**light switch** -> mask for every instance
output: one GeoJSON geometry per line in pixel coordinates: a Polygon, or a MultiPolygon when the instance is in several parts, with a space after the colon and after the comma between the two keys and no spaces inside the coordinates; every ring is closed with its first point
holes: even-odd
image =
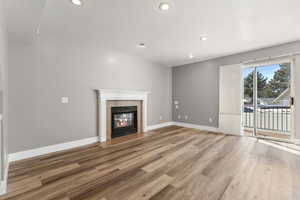
{"type": "Polygon", "coordinates": [[[69,98],[67,97],[62,97],[61,99],[61,103],[65,104],[69,103],[69,98]]]}

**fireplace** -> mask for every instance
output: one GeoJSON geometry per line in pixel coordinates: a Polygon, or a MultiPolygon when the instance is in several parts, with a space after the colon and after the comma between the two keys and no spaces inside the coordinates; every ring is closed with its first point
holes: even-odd
{"type": "Polygon", "coordinates": [[[138,112],[137,106],[123,106],[121,107],[111,107],[111,130],[112,130],[111,134],[111,138],[114,138],[128,135],[133,133],[137,133],[138,131],[138,126],[137,119],[138,121],[137,110],[138,112]]]}
{"type": "Polygon", "coordinates": [[[147,112],[148,92],[144,91],[134,91],[122,90],[99,89],[95,90],[96,94],[97,106],[97,119],[96,127],[99,138],[101,142],[109,142],[112,138],[112,132],[115,127],[114,131],[121,130],[120,128],[124,128],[125,125],[123,123],[122,125],[113,127],[115,125],[113,124],[112,109],[114,107],[137,107],[136,115],[132,115],[135,117],[134,123],[134,127],[137,128],[137,133],[142,133],[147,130],[147,112]]]}

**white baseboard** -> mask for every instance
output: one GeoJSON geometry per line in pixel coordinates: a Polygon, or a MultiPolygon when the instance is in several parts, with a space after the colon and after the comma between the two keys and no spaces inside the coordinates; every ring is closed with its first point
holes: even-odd
{"type": "Polygon", "coordinates": [[[300,145],[300,139],[294,139],[294,143],[298,145],[300,145]]]}
{"type": "Polygon", "coordinates": [[[188,128],[192,128],[200,130],[215,132],[219,132],[219,129],[215,127],[205,126],[188,123],[180,122],[173,122],[173,126],[174,125],[180,126],[188,128]]]}
{"type": "Polygon", "coordinates": [[[148,131],[161,128],[168,126],[174,125],[174,122],[166,122],[162,123],[154,125],[147,126],[147,131],[148,131]]]}
{"type": "Polygon", "coordinates": [[[0,195],[6,194],[7,190],[7,182],[8,174],[9,164],[7,161],[4,173],[4,180],[2,181],[0,181],[0,195]]]}
{"type": "Polygon", "coordinates": [[[6,194],[7,189],[7,185],[6,181],[0,181],[0,195],[2,195],[6,194]]]}
{"type": "Polygon", "coordinates": [[[75,141],[59,144],[49,146],[33,149],[20,152],[14,153],[9,154],[9,162],[25,159],[43,155],[55,152],[69,149],[86,145],[94,143],[99,141],[99,137],[91,137],[93,138],[89,138],[75,141]]]}

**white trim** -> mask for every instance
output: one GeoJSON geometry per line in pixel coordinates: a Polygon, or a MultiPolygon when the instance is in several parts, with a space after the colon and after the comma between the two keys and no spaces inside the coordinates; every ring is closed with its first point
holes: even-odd
{"type": "Polygon", "coordinates": [[[293,142],[294,140],[294,144],[299,145],[300,145],[300,139],[294,139],[293,142]]]}
{"type": "Polygon", "coordinates": [[[224,133],[237,135],[241,135],[242,131],[242,115],[243,95],[242,84],[243,86],[242,71],[243,64],[234,64],[232,65],[225,65],[219,67],[219,131],[224,133]]]}
{"type": "Polygon", "coordinates": [[[163,123],[158,124],[154,125],[151,125],[147,127],[147,131],[153,130],[161,128],[168,126],[175,125],[175,122],[165,122],[163,123]]]}
{"type": "Polygon", "coordinates": [[[4,181],[0,181],[0,195],[2,195],[6,194],[7,190],[7,183],[5,179],[4,181]]]}
{"type": "Polygon", "coordinates": [[[276,57],[267,57],[263,59],[253,61],[249,62],[243,62],[244,68],[255,67],[259,67],[263,66],[276,64],[281,63],[291,62],[291,60],[292,56],[290,55],[284,55],[286,56],[276,57]]]}
{"type": "Polygon", "coordinates": [[[0,195],[6,194],[7,190],[7,184],[8,174],[9,164],[8,161],[4,170],[4,180],[2,181],[0,181],[0,195]]]}
{"type": "Polygon", "coordinates": [[[1,162],[0,169],[0,195],[2,195],[6,193],[7,189],[7,185],[8,169],[8,165],[6,153],[3,129],[3,115],[0,114],[0,149],[1,147],[0,152],[1,162]]]}
{"type": "Polygon", "coordinates": [[[96,137],[92,137],[92,138],[83,139],[65,143],[48,146],[43,147],[29,150],[24,151],[20,152],[14,153],[9,154],[9,162],[25,159],[43,155],[59,151],[66,150],[73,148],[82,146],[98,142],[100,138],[96,137]]]}
{"type": "Polygon", "coordinates": [[[145,91],[140,91],[120,90],[101,89],[97,89],[95,90],[99,92],[99,121],[100,119],[99,125],[100,123],[99,137],[101,142],[106,142],[107,140],[107,136],[106,119],[107,114],[106,109],[108,100],[139,100],[143,101],[142,105],[143,121],[143,131],[147,131],[147,100],[149,92],[145,91]]]}
{"type": "MultiPolygon", "coordinates": [[[[290,97],[295,97],[293,98],[297,99],[296,96],[296,71],[295,66],[296,68],[295,59],[296,58],[291,58],[289,64],[290,62],[290,81],[291,85],[290,92],[290,97]]],[[[290,124],[291,132],[290,130],[291,138],[290,136],[291,141],[295,140],[296,128],[295,124],[296,114],[296,109],[295,105],[292,105],[291,108],[291,126],[290,124]]]]}
{"type": "Polygon", "coordinates": [[[259,139],[258,142],[264,144],[268,145],[281,150],[291,153],[298,155],[300,155],[300,151],[295,150],[287,147],[275,144],[274,143],[259,139]]]}
{"type": "Polygon", "coordinates": [[[189,123],[181,122],[173,122],[173,126],[174,125],[180,126],[188,128],[192,128],[200,130],[215,132],[219,132],[219,128],[208,126],[198,125],[189,123]]]}

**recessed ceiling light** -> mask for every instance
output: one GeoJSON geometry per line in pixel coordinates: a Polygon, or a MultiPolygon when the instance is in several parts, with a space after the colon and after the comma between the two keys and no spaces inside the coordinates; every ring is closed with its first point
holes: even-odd
{"type": "Polygon", "coordinates": [[[202,41],[206,41],[207,40],[207,36],[201,36],[200,39],[202,41]]]}
{"type": "Polygon", "coordinates": [[[191,59],[194,58],[193,54],[189,54],[189,58],[191,59]]]}
{"type": "Polygon", "coordinates": [[[81,6],[83,4],[82,0],[71,0],[72,3],[77,6],[81,6]]]}
{"type": "Polygon", "coordinates": [[[138,46],[140,48],[146,48],[146,44],[144,43],[139,43],[138,46]]]}
{"type": "Polygon", "coordinates": [[[166,11],[170,9],[170,7],[169,3],[165,2],[163,2],[159,4],[159,9],[162,11],[166,11]]]}

